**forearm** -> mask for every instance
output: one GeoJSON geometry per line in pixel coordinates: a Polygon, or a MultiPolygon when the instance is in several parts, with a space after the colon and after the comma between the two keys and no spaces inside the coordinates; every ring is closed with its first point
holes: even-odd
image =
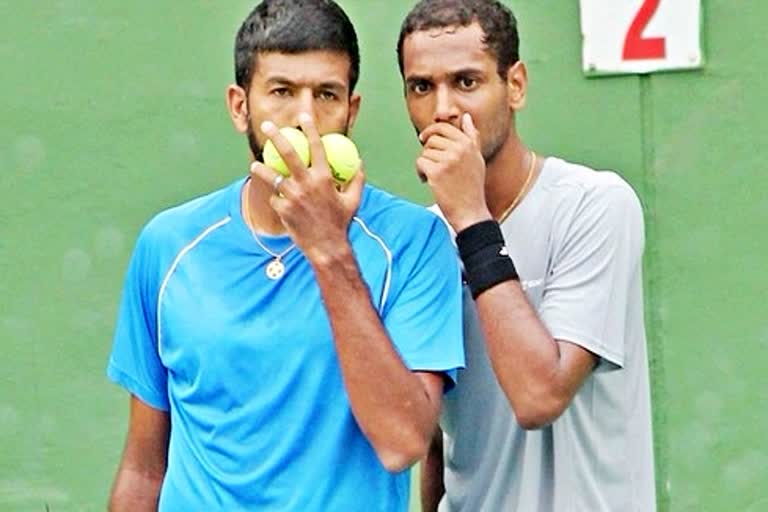
{"type": "Polygon", "coordinates": [[[570,398],[567,367],[561,357],[559,345],[551,336],[528,301],[518,281],[510,280],[499,284],[481,294],[476,300],[477,308],[489,355],[495,374],[521,425],[534,428],[550,422],[558,416],[567,405],[570,398]]]}
{"type": "Polygon", "coordinates": [[[158,501],[163,478],[163,475],[152,474],[129,468],[120,468],[111,493],[108,510],[112,512],[155,512],[158,508],[158,501]]]}
{"type": "Polygon", "coordinates": [[[331,257],[313,264],[324,303],[329,316],[341,370],[353,414],[385,466],[391,470],[399,470],[409,466],[425,455],[439,413],[439,403],[433,403],[421,379],[406,367],[389,338],[371,301],[369,289],[362,278],[350,247],[344,246],[331,257]]]}
{"type": "Polygon", "coordinates": [[[595,357],[588,350],[554,340],[529,302],[520,284],[517,271],[507,252],[506,244],[498,224],[493,221],[482,221],[466,228],[457,234],[456,241],[471,291],[476,303],[482,329],[485,335],[488,354],[496,376],[512,407],[518,422],[524,428],[538,428],[555,420],[564,410],[594,365],[595,357]]]}
{"type": "Polygon", "coordinates": [[[130,419],[128,433],[122,457],[115,479],[110,497],[109,506],[110,512],[156,511],[161,488],[167,466],[167,456],[170,427],[169,413],[154,408],[144,403],[138,397],[131,395],[130,419]]]}
{"type": "Polygon", "coordinates": [[[444,481],[444,469],[443,452],[442,433],[439,427],[435,433],[426,458],[423,461],[421,469],[420,488],[422,512],[436,512],[440,501],[445,492],[444,481]]]}

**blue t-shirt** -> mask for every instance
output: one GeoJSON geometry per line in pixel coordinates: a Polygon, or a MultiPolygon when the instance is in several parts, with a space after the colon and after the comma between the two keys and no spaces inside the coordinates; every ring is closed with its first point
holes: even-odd
{"type": "MultiPolygon", "coordinates": [[[[160,495],[160,511],[196,510],[343,511],[406,511],[409,501],[409,472],[387,473],[352,415],[335,350],[330,325],[312,269],[300,250],[294,249],[283,258],[286,272],[278,281],[266,278],[265,266],[274,259],[257,245],[241,215],[242,179],[224,189],[163,212],[150,221],[140,235],[128,269],[107,375],[147,404],[170,412],[171,428],[167,471],[160,495]]],[[[349,237],[373,304],[406,366],[413,370],[445,371],[452,379],[463,364],[460,273],[449,233],[433,213],[367,185],[360,207],[349,228],[349,237]]],[[[292,244],[287,236],[263,236],[263,242],[276,254],[292,244]]]]}

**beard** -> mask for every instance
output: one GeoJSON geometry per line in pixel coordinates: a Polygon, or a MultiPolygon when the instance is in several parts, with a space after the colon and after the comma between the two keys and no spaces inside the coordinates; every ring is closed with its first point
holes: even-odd
{"type": "Polygon", "coordinates": [[[481,152],[483,157],[486,164],[487,165],[493,162],[493,161],[501,150],[507,138],[506,136],[500,135],[487,144],[484,144],[481,152]]]}
{"type": "Polygon", "coordinates": [[[507,113],[500,113],[489,126],[488,135],[486,142],[482,142],[481,153],[487,165],[493,162],[505,144],[508,139],[512,129],[511,120],[507,113]]]}
{"type": "Polygon", "coordinates": [[[263,161],[263,146],[259,144],[257,139],[249,116],[247,121],[248,121],[247,133],[246,133],[249,146],[252,153],[255,159],[259,161],[263,161]]]}

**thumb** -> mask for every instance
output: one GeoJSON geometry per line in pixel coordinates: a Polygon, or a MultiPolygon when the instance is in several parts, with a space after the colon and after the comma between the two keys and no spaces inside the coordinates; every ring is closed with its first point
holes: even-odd
{"type": "Polygon", "coordinates": [[[462,117],[461,123],[462,131],[472,140],[474,144],[478,147],[480,146],[479,133],[474,124],[471,114],[465,112],[462,117]]]}
{"type": "Polygon", "coordinates": [[[352,179],[352,180],[345,184],[341,192],[344,202],[355,212],[359,206],[359,205],[365,183],[365,175],[362,163],[352,179]]]}

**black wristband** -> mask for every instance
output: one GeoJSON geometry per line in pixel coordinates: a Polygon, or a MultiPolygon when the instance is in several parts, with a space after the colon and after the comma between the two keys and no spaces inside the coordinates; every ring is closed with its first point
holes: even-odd
{"type": "Polygon", "coordinates": [[[456,241],[460,256],[464,266],[465,275],[474,299],[488,289],[502,282],[520,279],[506,248],[505,243],[498,223],[490,219],[470,226],[457,234],[456,241]]]}

